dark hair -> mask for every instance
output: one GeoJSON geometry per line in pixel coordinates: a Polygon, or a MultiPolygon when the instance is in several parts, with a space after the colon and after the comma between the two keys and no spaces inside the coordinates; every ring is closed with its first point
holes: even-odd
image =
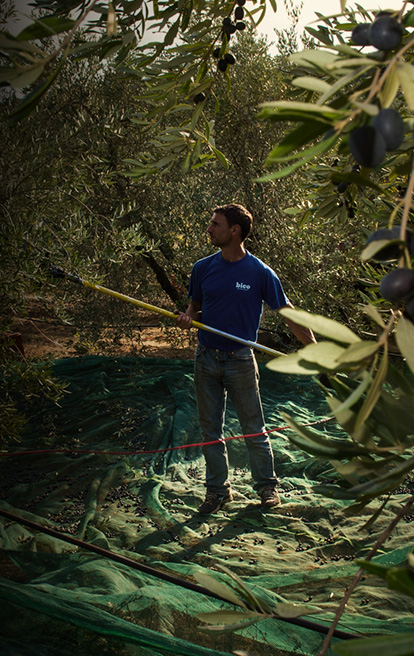
{"type": "Polygon", "coordinates": [[[239,225],[241,229],[241,234],[242,242],[246,239],[252,227],[253,221],[253,217],[249,211],[241,205],[237,204],[228,204],[214,208],[214,213],[219,213],[224,215],[230,228],[232,225],[239,225]]]}

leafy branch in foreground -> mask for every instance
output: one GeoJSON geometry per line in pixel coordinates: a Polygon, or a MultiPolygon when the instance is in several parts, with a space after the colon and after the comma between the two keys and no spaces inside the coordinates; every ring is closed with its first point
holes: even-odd
{"type": "MultiPolygon", "coordinates": [[[[320,19],[325,24],[308,30],[321,44],[318,49],[292,54],[293,85],[308,92],[304,102],[271,102],[263,105],[261,117],[274,121],[289,121],[297,124],[271,152],[266,164],[280,167],[260,181],[270,181],[282,178],[301,168],[305,169],[311,191],[302,208],[303,219],[326,217],[326,223],[350,217],[350,204],[357,200],[365,205],[368,225],[377,228],[368,238],[360,258],[366,274],[363,311],[370,322],[369,329],[358,334],[340,323],[319,315],[288,309],[280,311],[285,317],[311,328],[323,340],[267,364],[271,370],[299,375],[317,374],[327,382],[323,387],[331,413],[343,430],[345,437],[338,439],[304,426],[288,415],[283,416],[293,431],[287,437],[296,446],[313,456],[329,461],[336,475],[336,484],[314,486],[314,490],[328,497],[349,501],[347,512],[356,513],[374,500],[380,501],[364,528],[369,529],[414,469],[414,271],[413,207],[414,177],[413,141],[414,79],[413,38],[414,11],[406,11],[408,3],[404,2],[400,12],[380,12],[374,15],[358,5],[358,12],[364,20],[365,42],[361,40],[361,29],[355,13],[347,10],[340,16],[320,19]],[[385,25],[390,40],[377,41],[378,28],[385,25]],[[365,45],[374,46],[375,50],[363,51],[365,45]],[[336,158],[331,166],[328,158],[332,153],[336,158]]],[[[389,638],[374,638],[342,643],[334,648],[343,655],[376,654],[381,644],[382,653],[403,656],[412,653],[412,635],[389,638]]],[[[412,594],[412,558],[407,567],[382,570],[364,564],[396,589],[412,594]]],[[[355,586],[362,574],[360,569],[337,611],[335,619],[320,655],[325,654],[335,627],[355,586]]],[[[414,501],[411,495],[387,529],[387,536],[414,501]]]]}
{"type": "MultiPolygon", "coordinates": [[[[399,17],[397,22],[401,27],[401,38],[395,49],[364,53],[353,44],[352,35],[347,44],[344,37],[356,24],[355,12],[346,12],[346,24],[341,23],[338,17],[334,19],[325,18],[328,28],[319,25],[319,30],[312,29],[310,34],[321,42],[321,47],[292,54],[290,60],[295,70],[292,85],[308,91],[307,102],[278,101],[265,103],[259,117],[275,121],[290,121],[301,124],[291,132],[269,154],[266,164],[271,165],[293,160],[292,164],[268,175],[261,180],[271,180],[280,178],[335,147],[341,152],[349,151],[362,166],[373,168],[382,163],[387,151],[396,150],[401,146],[403,129],[411,126],[409,115],[398,123],[400,138],[395,140],[395,113],[385,112],[394,101],[401,105],[403,97],[409,110],[414,110],[414,82],[413,53],[414,37],[408,28],[414,23],[414,10],[399,17]]],[[[406,144],[399,156],[399,167],[410,167],[411,153],[406,144]]],[[[371,15],[360,8],[367,16],[371,15]]]]}
{"type": "Polygon", "coordinates": [[[312,614],[321,613],[326,609],[307,604],[288,603],[282,600],[273,602],[269,602],[252,592],[238,576],[223,566],[217,566],[231,579],[224,581],[203,572],[196,572],[194,576],[198,583],[222,599],[239,607],[242,610],[222,610],[197,614],[197,618],[210,625],[203,630],[210,631],[231,631],[243,629],[263,619],[274,618],[290,619],[312,614]]]}
{"type": "MultiPolygon", "coordinates": [[[[281,601],[270,603],[251,591],[238,576],[223,566],[218,567],[229,577],[230,581],[200,572],[194,574],[196,581],[222,599],[240,608],[240,610],[222,610],[198,614],[198,618],[207,624],[202,630],[212,632],[221,632],[242,630],[261,620],[272,618],[286,620],[312,614],[316,614],[332,610],[326,606],[318,607],[307,604],[288,603],[281,601]]],[[[380,536],[366,558],[357,562],[360,567],[348,588],[336,613],[318,656],[324,656],[351,594],[365,572],[381,577],[386,581],[389,588],[414,598],[414,553],[407,553],[407,566],[396,566],[388,567],[372,562],[372,559],[391,534],[395,527],[410,509],[414,502],[414,497],[411,496],[380,536]]],[[[397,636],[378,636],[367,638],[360,638],[343,641],[333,647],[336,652],[345,656],[374,656],[381,645],[384,655],[409,656],[412,652],[413,632],[397,636]]]]}
{"type": "MultiPolygon", "coordinates": [[[[204,117],[204,105],[211,95],[217,106],[217,97],[213,89],[223,76],[230,86],[229,70],[236,61],[229,49],[230,39],[250,26],[252,30],[263,20],[267,5],[266,0],[255,0],[253,7],[246,8],[244,0],[229,0],[219,3],[214,0],[185,1],[178,3],[162,2],[152,3],[142,0],[127,3],[116,0],[102,3],[95,0],[87,2],[55,0],[34,0],[35,19],[16,36],[4,31],[0,33],[0,82],[28,92],[8,116],[12,124],[20,122],[31,113],[57,78],[68,59],[76,61],[96,58],[110,62],[121,77],[142,81],[147,90],[139,98],[147,103],[147,109],[136,114],[134,121],[141,129],[159,127],[159,133],[154,143],[160,154],[144,154],[138,159],[125,162],[133,166],[126,172],[133,178],[169,170],[175,161],[181,161],[183,170],[202,165],[216,159],[225,167],[229,166],[226,158],[215,146],[211,122],[204,117]],[[169,123],[178,116],[178,122],[169,123]]],[[[276,2],[270,0],[271,9],[276,12],[276,2]]]]}
{"type": "MultiPolygon", "coordinates": [[[[346,440],[335,440],[300,425],[290,417],[285,417],[296,433],[288,439],[310,454],[330,460],[344,481],[338,486],[318,487],[319,491],[331,497],[354,500],[351,510],[359,509],[381,495],[392,493],[414,468],[414,380],[414,274],[413,270],[414,242],[412,237],[414,174],[413,133],[401,134],[401,125],[391,113],[389,137],[396,149],[382,165],[390,179],[399,177],[404,193],[395,197],[375,179],[373,172],[361,162],[362,170],[356,167],[350,137],[358,128],[378,119],[394,100],[398,108],[397,116],[405,115],[404,129],[410,125],[409,110],[413,109],[414,82],[407,85],[400,71],[412,66],[414,38],[407,28],[414,22],[414,12],[404,13],[405,3],[400,13],[384,15],[400,26],[401,38],[392,50],[363,53],[353,45],[353,36],[347,44],[343,35],[357,28],[355,13],[347,11],[345,25],[339,17],[325,20],[329,28],[312,29],[312,36],[322,42],[321,49],[300,52],[290,58],[301,74],[293,79],[293,84],[309,90],[308,102],[286,102],[266,103],[261,115],[272,120],[300,122],[269,155],[268,163],[294,161],[266,179],[282,177],[334,146],[342,157],[350,150],[347,166],[356,169],[336,179],[357,186],[360,191],[373,188],[377,196],[385,196],[385,213],[388,208],[388,229],[372,233],[361,256],[362,262],[371,265],[373,291],[363,310],[371,323],[369,339],[364,339],[345,326],[324,317],[294,310],[281,310],[284,316],[312,329],[324,340],[268,364],[272,370],[294,374],[324,374],[330,376],[330,387],[325,389],[331,412],[348,436],[346,440]],[[406,361],[403,367],[396,366],[389,356],[396,351],[406,361]],[[305,150],[300,149],[310,142],[314,143],[305,150]],[[310,70],[312,75],[303,75],[310,70]]],[[[372,143],[363,143],[364,158],[374,156],[378,145],[376,136],[372,143]]],[[[371,30],[384,14],[373,16],[360,8],[371,30]]],[[[385,127],[383,119],[371,126],[377,135],[379,125],[385,127]]],[[[321,199],[321,193],[315,192],[312,201],[316,206],[321,199]]],[[[378,203],[370,205],[374,221],[378,203]]],[[[327,166],[324,173],[328,178],[334,175],[327,166]]],[[[331,192],[323,189],[323,198],[331,192]]],[[[376,220],[384,221],[382,213],[376,220]]]]}

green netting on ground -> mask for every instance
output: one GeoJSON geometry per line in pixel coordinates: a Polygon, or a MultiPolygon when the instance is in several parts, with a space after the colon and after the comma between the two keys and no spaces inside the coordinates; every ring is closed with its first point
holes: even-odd
{"type": "MultiPolygon", "coordinates": [[[[196,514],[205,493],[203,460],[199,446],[156,454],[109,455],[103,452],[155,450],[201,442],[193,389],[192,362],[151,359],[89,357],[57,361],[54,372],[70,384],[60,406],[40,406],[18,450],[68,449],[67,453],[39,453],[1,458],[0,508],[194,583],[195,572],[210,572],[222,564],[241,577],[252,590],[270,602],[283,600],[322,606],[325,612],[306,618],[326,627],[358,567],[353,560],[364,557],[395,514],[406,494],[397,495],[370,531],[363,528],[372,511],[368,508],[356,517],[346,515],[346,503],[315,496],[312,485],[335,479],[330,464],[310,458],[290,445],[286,430],[271,433],[283,506],[274,513],[262,513],[252,487],[244,439],[228,441],[235,501],[210,518],[196,514]]],[[[197,614],[233,606],[97,555],[0,517],[1,573],[0,586],[2,653],[42,656],[85,654],[212,656],[246,650],[259,656],[316,655],[325,639],[320,631],[269,618],[242,631],[222,634],[206,633],[197,614]]],[[[400,634],[414,630],[414,601],[387,589],[380,579],[366,575],[353,594],[338,628],[353,634],[400,634]]],[[[276,374],[261,365],[261,390],[268,429],[285,426],[280,412],[288,412],[304,424],[328,418],[329,410],[322,393],[314,380],[276,374]]],[[[403,563],[412,547],[412,515],[401,522],[375,561],[392,565],[403,563]]],[[[240,427],[229,406],[226,435],[240,435],[240,427]]],[[[323,433],[341,435],[332,421],[315,427],[323,433]]]]}

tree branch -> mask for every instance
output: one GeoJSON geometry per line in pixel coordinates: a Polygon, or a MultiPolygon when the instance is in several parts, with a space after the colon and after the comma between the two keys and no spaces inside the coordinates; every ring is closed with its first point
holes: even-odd
{"type": "MultiPolygon", "coordinates": [[[[346,592],[336,612],[335,617],[323,644],[321,651],[319,652],[318,656],[325,656],[331,640],[338,623],[345,609],[346,605],[356,586],[360,580],[364,572],[363,568],[360,568],[354,578],[346,592]]],[[[384,543],[402,518],[408,511],[414,502],[414,495],[412,495],[394,518],[386,529],[379,538],[367,556],[365,560],[371,560],[378,550],[380,546],[384,543]]]]}

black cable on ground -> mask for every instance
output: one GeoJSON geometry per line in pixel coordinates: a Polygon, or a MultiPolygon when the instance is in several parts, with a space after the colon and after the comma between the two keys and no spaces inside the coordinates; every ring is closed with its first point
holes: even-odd
{"type": "MultiPolygon", "coordinates": [[[[216,594],[206,588],[171,575],[151,567],[92,544],[59,532],[54,529],[47,527],[9,512],[0,508],[0,515],[11,521],[21,524],[39,532],[47,534],[58,539],[72,544],[78,547],[95,553],[103,557],[127,566],[168,582],[216,599],[222,601],[226,601],[216,594]]],[[[321,624],[301,618],[289,618],[277,617],[276,619],[324,634],[328,634],[329,628],[321,624]]],[[[343,640],[360,638],[361,636],[335,629],[333,636],[343,640]]]]}

